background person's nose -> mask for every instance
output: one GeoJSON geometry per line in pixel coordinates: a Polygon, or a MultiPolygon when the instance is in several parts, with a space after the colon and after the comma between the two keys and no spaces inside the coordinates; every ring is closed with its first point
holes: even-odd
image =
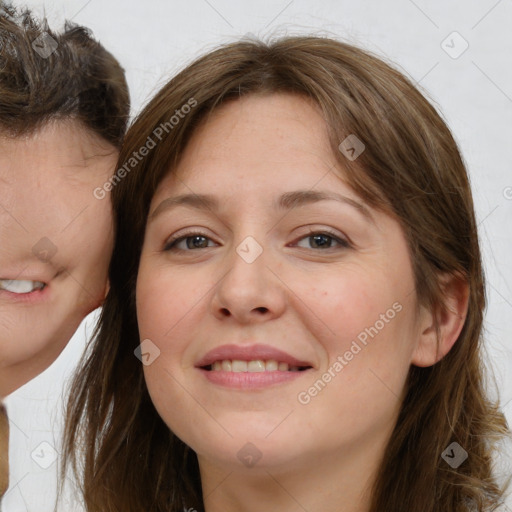
{"type": "Polygon", "coordinates": [[[212,309],[215,316],[220,319],[232,318],[240,323],[250,323],[266,321],[280,316],[286,308],[286,294],[282,284],[269,269],[266,265],[263,248],[251,237],[247,237],[236,249],[236,253],[226,258],[228,267],[224,276],[217,285],[212,298],[212,309]]]}

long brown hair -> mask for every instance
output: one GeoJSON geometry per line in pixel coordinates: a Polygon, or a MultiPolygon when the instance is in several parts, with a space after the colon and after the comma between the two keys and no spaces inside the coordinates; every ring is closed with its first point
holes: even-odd
{"type": "Polygon", "coordinates": [[[333,151],[346,170],[345,179],[368,204],[394,215],[400,222],[408,240],[419,302],[438,312],[444,308],[440,274],[460,275],[470,286],[469,305],[464,327],[452,350],[433,367],[410,367],[403,404],[372,492],[371,512],[394,511],[452,512],[493,510],[504,494],[492,470],[493,447],[500,437],[510,434],[502,414],[486,395],[483,362],[481,352],[483,315],[485,304],[484,282],[472,198],[466,170],[451,133],[435,109],[403,75],[379,59],[350,45],[320,37],[292,37],[271,42],[241,41],[220,48],[195,61],[163,87],[130,127],[121,155],[112,194],[116,228],[115,247],[110,268],[110,291],[103,308],[98,332],[75,378],[69,404],[64,455],[68,458],[82,482],[88,511],[182,511],[184,505],[204,510],[196,455],[170,432],[153,407],[144,382],[142,366],[133,353],[140,342],[136,317],[135,286],[149,205],[158,184],[175,167],[193,131],[217,106],[245,95],[285,92],[306,96],[318,104],[328,125],[333,151]],[[459,468],[453,470],[441,457],[442,451],[455,440],[470,456],[459,468]],[[366,150],[353,163],[338,150],[338,145],[351,133],[365,144],[366,150]],[[144,146],[152,146],[140,160],[129,160],[144,146]],[[183,115],[170,122],[178,109],[183,115]]]}

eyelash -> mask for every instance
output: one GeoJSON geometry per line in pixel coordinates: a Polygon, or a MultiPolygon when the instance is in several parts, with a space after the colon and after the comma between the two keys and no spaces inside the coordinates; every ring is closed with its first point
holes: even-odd
{"type": "MultiPolygon", "coordinates": [[[[175,247],[181,242],[194,237],[202,237],[209,241],[212,241],[210,237],[200,232],[191,232],[184,235],[172,238],[165,243],[164,252],[176,251],[187,252],[197,250],[197,249],[182,249],[175,247]]],[[[348,249],[353,246],[346,239],[340,238],[337,234],[332,232],[327,229],[323,229],[325,230],[313,231],[293,242],[295,245],[299,242],[305,239],[311,238],[315,236],[325,236],[331,239],[338,244],[341,248],[348,249]]],[[[320,250],[326,251],[330,249],[334,249],[336,247],[329,247],[326,249],[317,249],[320,250]]],[[[314,250],[316,249],[310,247],[309,249],[314,250]]],[[[205,248],[211,247],[209,246],[205,248]]]]}
{"type": "MultiPolygon", "coordinates": [[[[297,240],[294,244],[302,240],[316,236],[320,236],[323,235],[328,237],[335,241],[339,246],[345,249],[348,249],[352,247],[349,241],[341,237],[335,233],[327,229],[316,231],[312,230],[305,236],[303,236],[297,240]]],[[[329,249],[333,249],[336,247],[328,247],[327,249],[323,249],[324,251],[329,249]]]]}

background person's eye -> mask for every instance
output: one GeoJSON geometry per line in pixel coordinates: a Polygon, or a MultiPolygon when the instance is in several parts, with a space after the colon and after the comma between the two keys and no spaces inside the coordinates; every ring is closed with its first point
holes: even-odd
{"type": "Polygon", "coordinates": [[[164,247],[164,251],[176,250],[180,250],[184,251],[200,249],[211,247],[216,245],[211,239],[204,235],[200,234],[187,234],[189,235],[182,236],[178,238],[169,240],[164,247]]]}
{"type": "Polygon", "coordinates": [[[295,245],[301,247],[311,249],[328,249],[336,247],[340,247],[349,248],[350,244],[345,240],[327,232],[316,232],[308,235],[298,240],[295,245]]]}

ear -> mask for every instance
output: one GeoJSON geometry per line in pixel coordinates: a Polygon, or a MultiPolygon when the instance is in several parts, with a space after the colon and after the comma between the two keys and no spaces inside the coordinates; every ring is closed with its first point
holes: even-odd
{"type": "Polygon", "coordinates": [[[439,305],[433,313],[422,306],[420,313],[420,335],[415,349],[412,356],[411,363],[420,367],[432,366],[442,359],[452,348],[462,330],[466,318],[469,298],[469,285],[464,277],[457,275],[444,274],[439,278],[441,287],[444,293],[444,304],[439,305]],[[436,318],[439,331],[439,341],[437,338],[435,324],[436,318]]]}

